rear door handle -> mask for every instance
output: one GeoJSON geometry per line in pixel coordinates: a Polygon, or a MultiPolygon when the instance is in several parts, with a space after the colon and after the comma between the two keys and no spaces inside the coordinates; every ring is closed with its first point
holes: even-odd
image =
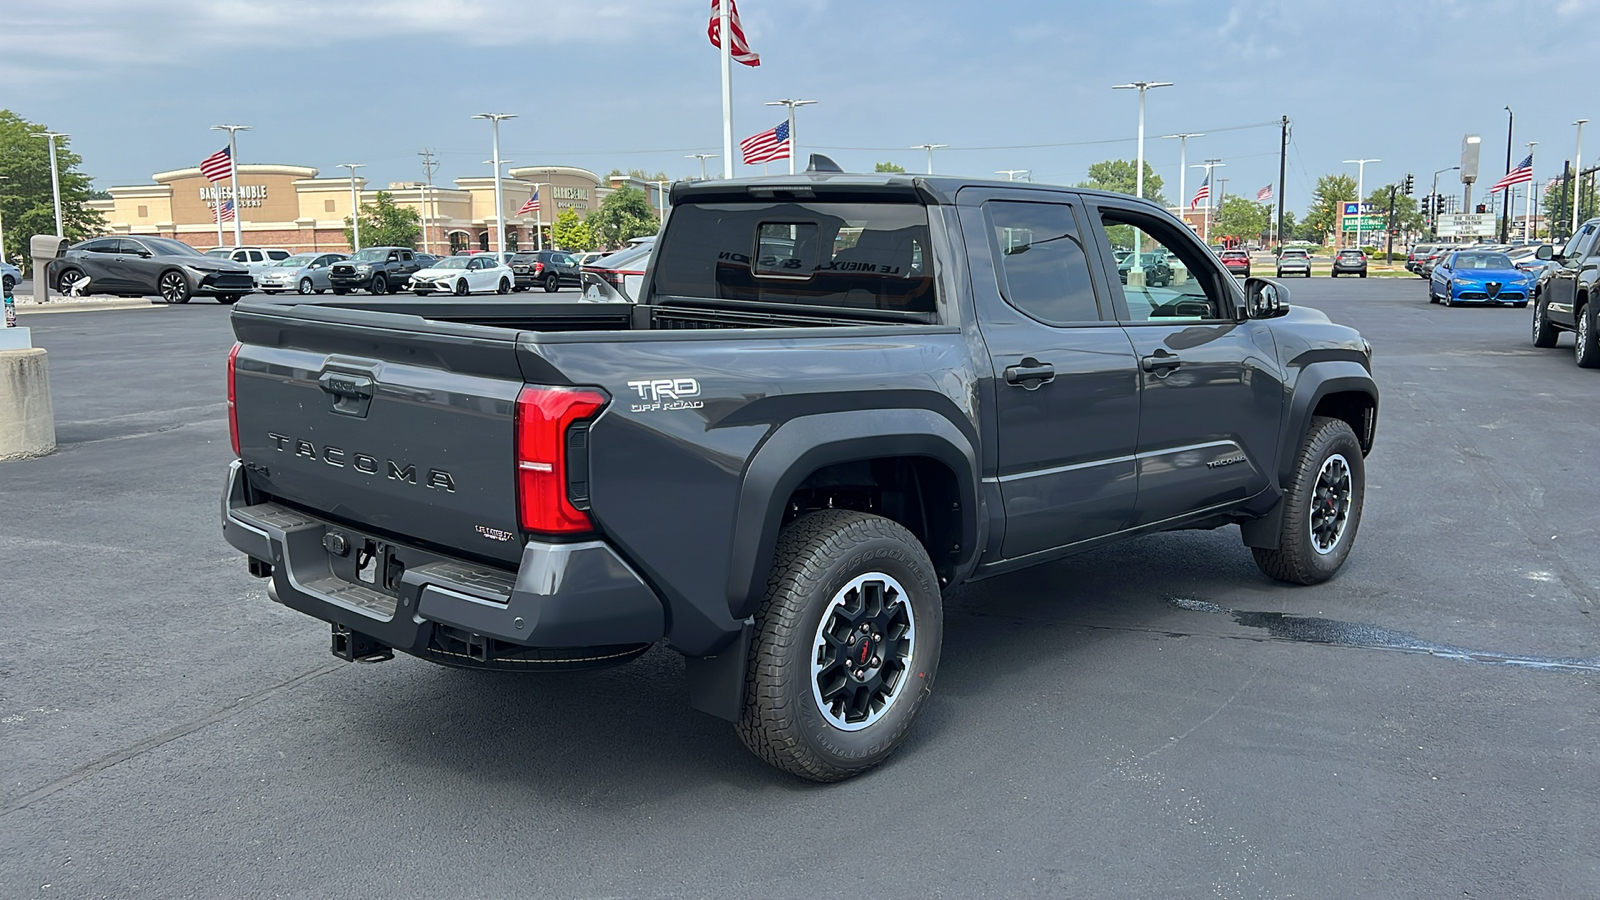
{"type": "Polygon", "coordinates": [[[1013,385],[1020,386],[1027,390],[1036,390],[1039,386],[1052,382],[1055,376],[1053,365],[1048,363],[1042,363],[1031,357],[1022,359],[1019,365],[1009,366],[1003,372],[1006,383],[1013,385]]]}
{"type": "Polygon", "coordinates": [[[1154,355],[1141,357],[1141,365],[1144,371],[1163,375],[1181,366],[1182,362],[1181,357],[1163,350],[1158,349],[1154,355]]]}

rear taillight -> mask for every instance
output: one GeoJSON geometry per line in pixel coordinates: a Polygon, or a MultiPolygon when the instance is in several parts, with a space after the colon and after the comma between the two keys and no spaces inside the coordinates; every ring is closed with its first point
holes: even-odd
{"type": "Polygon", "coordinates": [[[238,425],[236,403],[236,359],[242,345],[236,342],[230,351],[227,361],[227,408],[231,445],[236,456],[240,456],[240,439],[238,425]]]}
{"type": "Polygon", "coordinates": [[[531,270],[536,274],[542,272],[544,265],[542,262],[535,262],[531,270]]]}
{"type": "MultiPolygon", "coordinates": [[[[517,399],[515,430],[519,520],[523,530],[546,534],[576,534],[594,529],[588,513],[573,504],[574,496],[588,503],[586,441],[573,441],[574,425],[592,418],[608,403],[608,397],[594,390],[525,386],[517,399]],[[575,494],[572,479],[575,468],[583,476],[575,494]],[[574,453],[583,453],[583,459],[568,459],[574,453]]],[[[587,438],[586,429],[576,429],[579,437],[587,438]]]]}

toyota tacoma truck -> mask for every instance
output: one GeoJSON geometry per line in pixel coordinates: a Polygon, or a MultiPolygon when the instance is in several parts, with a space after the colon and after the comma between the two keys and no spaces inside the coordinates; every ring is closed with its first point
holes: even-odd
{"type": "Polygon", "coordinates": [[[328,277],[334,295],[344,295],[358,289],[363,289],[374,295],[394,294],[408,287],[412,275],[425,266],[411,248],[395,247],[367,247],[356,251],[349,259],[333,263],[328,277]]]}
{"type": "Polygon", "coordinates": [[[1236,280],[1186,226],[1157,206],[1126,196],[1060,187],[924,176],[846,174],[817,157],[806,174],[679,184],[636,303],[329,298],[296,303],[247,301],[235,308],[226,390],[234,450],[222,504],[223,533],[279,603],[330,623],[332,652],[353,662],[406,654],[457,668],[534,672],[625,663],[659,643],[684,656],[690,705],[733,722],[746,746],[770,764],[808,780],[843,780],[888,758],[930,698],[941,655],[941,591],[1150,532],[1235,526],[1261,570],[1275,580],[1304,585],[1333,577],[1356,541],[1378,404],[1367,341],[1313,309],[1289,307],[1287,289],[1267,279],[1236,280]],[[1179,274],[1159,285],[1119,274],[1114,245],[1178,258],[1179,274]]]}

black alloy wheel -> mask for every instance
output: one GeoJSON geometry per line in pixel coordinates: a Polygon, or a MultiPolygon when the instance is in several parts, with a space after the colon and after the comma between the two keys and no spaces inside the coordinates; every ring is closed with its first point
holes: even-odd
{"type": "Polygon", "coordinates": [[[303,277],[298,284],[297,288],[299,295],[309,295],[313,293],[314,286],[311,277],[303,277]]]}
{"type": "Polygon", "coordinates": [[[388,283],[386,278],[381,274],[374,274],[370,282],[369,293],[373,295],[379,295],[388,293],[388,283]]]}
{"type": "Polygon", "coordinates": [[[10,293],[14,290],[17,280],[8,274],[0,280],[0,287],[6,293],[10,293]]]}
{"type": "Polygon", "coordinates": [[[57,277],[56,289],[60,294],[70,296],[73,287],[87,276],[80,270],[75,268],[65,268],[57,277]]]}
{"type": "Polygon", "coordinates": [[[461,277],[455,285],[454,292],[455,296],[467,296],[470,292],[467,280],[461,277]]]}
{"type": "Polygon", "coordinates": [[[497,294],[504,295],[511,293],[511,284],[509,280],[503,277],[502,278],[497,287],[497,294]]]}
{"type": "Polygon", "coordinates": [[[560,286],[560,282],[558,274],[552,272],[545,276],[543,285],[546,292],[551,293],[557,292],[560,286]]]}
{"type": "Polygon", "coordinates": [[[1594,303],[1585,303],[1577,309],[1575,317],[1577,326],[1575,344],[1575,364],[1583,368],[1600,368],[1600,344],[1596,334],[1597,326],[1594,303]]]}
{"type": "Polygon", "coordinates": [[[187,304],[191,298],[191,289],[187,278],[180,272],[176,270],[168,270],[162,274],[158,280],[158,291],[163,300],[170,304],[187,304]]]}

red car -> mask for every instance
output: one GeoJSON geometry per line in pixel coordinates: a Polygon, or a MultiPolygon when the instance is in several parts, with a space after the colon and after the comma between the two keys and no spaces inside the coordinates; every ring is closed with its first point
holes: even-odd
{"type": "Polygon", "coordinates": [[[1220,259],[1230,274],[1248,277],[1250,273],[1250,256],[1245,250],[1225,250],[1220,253],[1220,259]]]}

